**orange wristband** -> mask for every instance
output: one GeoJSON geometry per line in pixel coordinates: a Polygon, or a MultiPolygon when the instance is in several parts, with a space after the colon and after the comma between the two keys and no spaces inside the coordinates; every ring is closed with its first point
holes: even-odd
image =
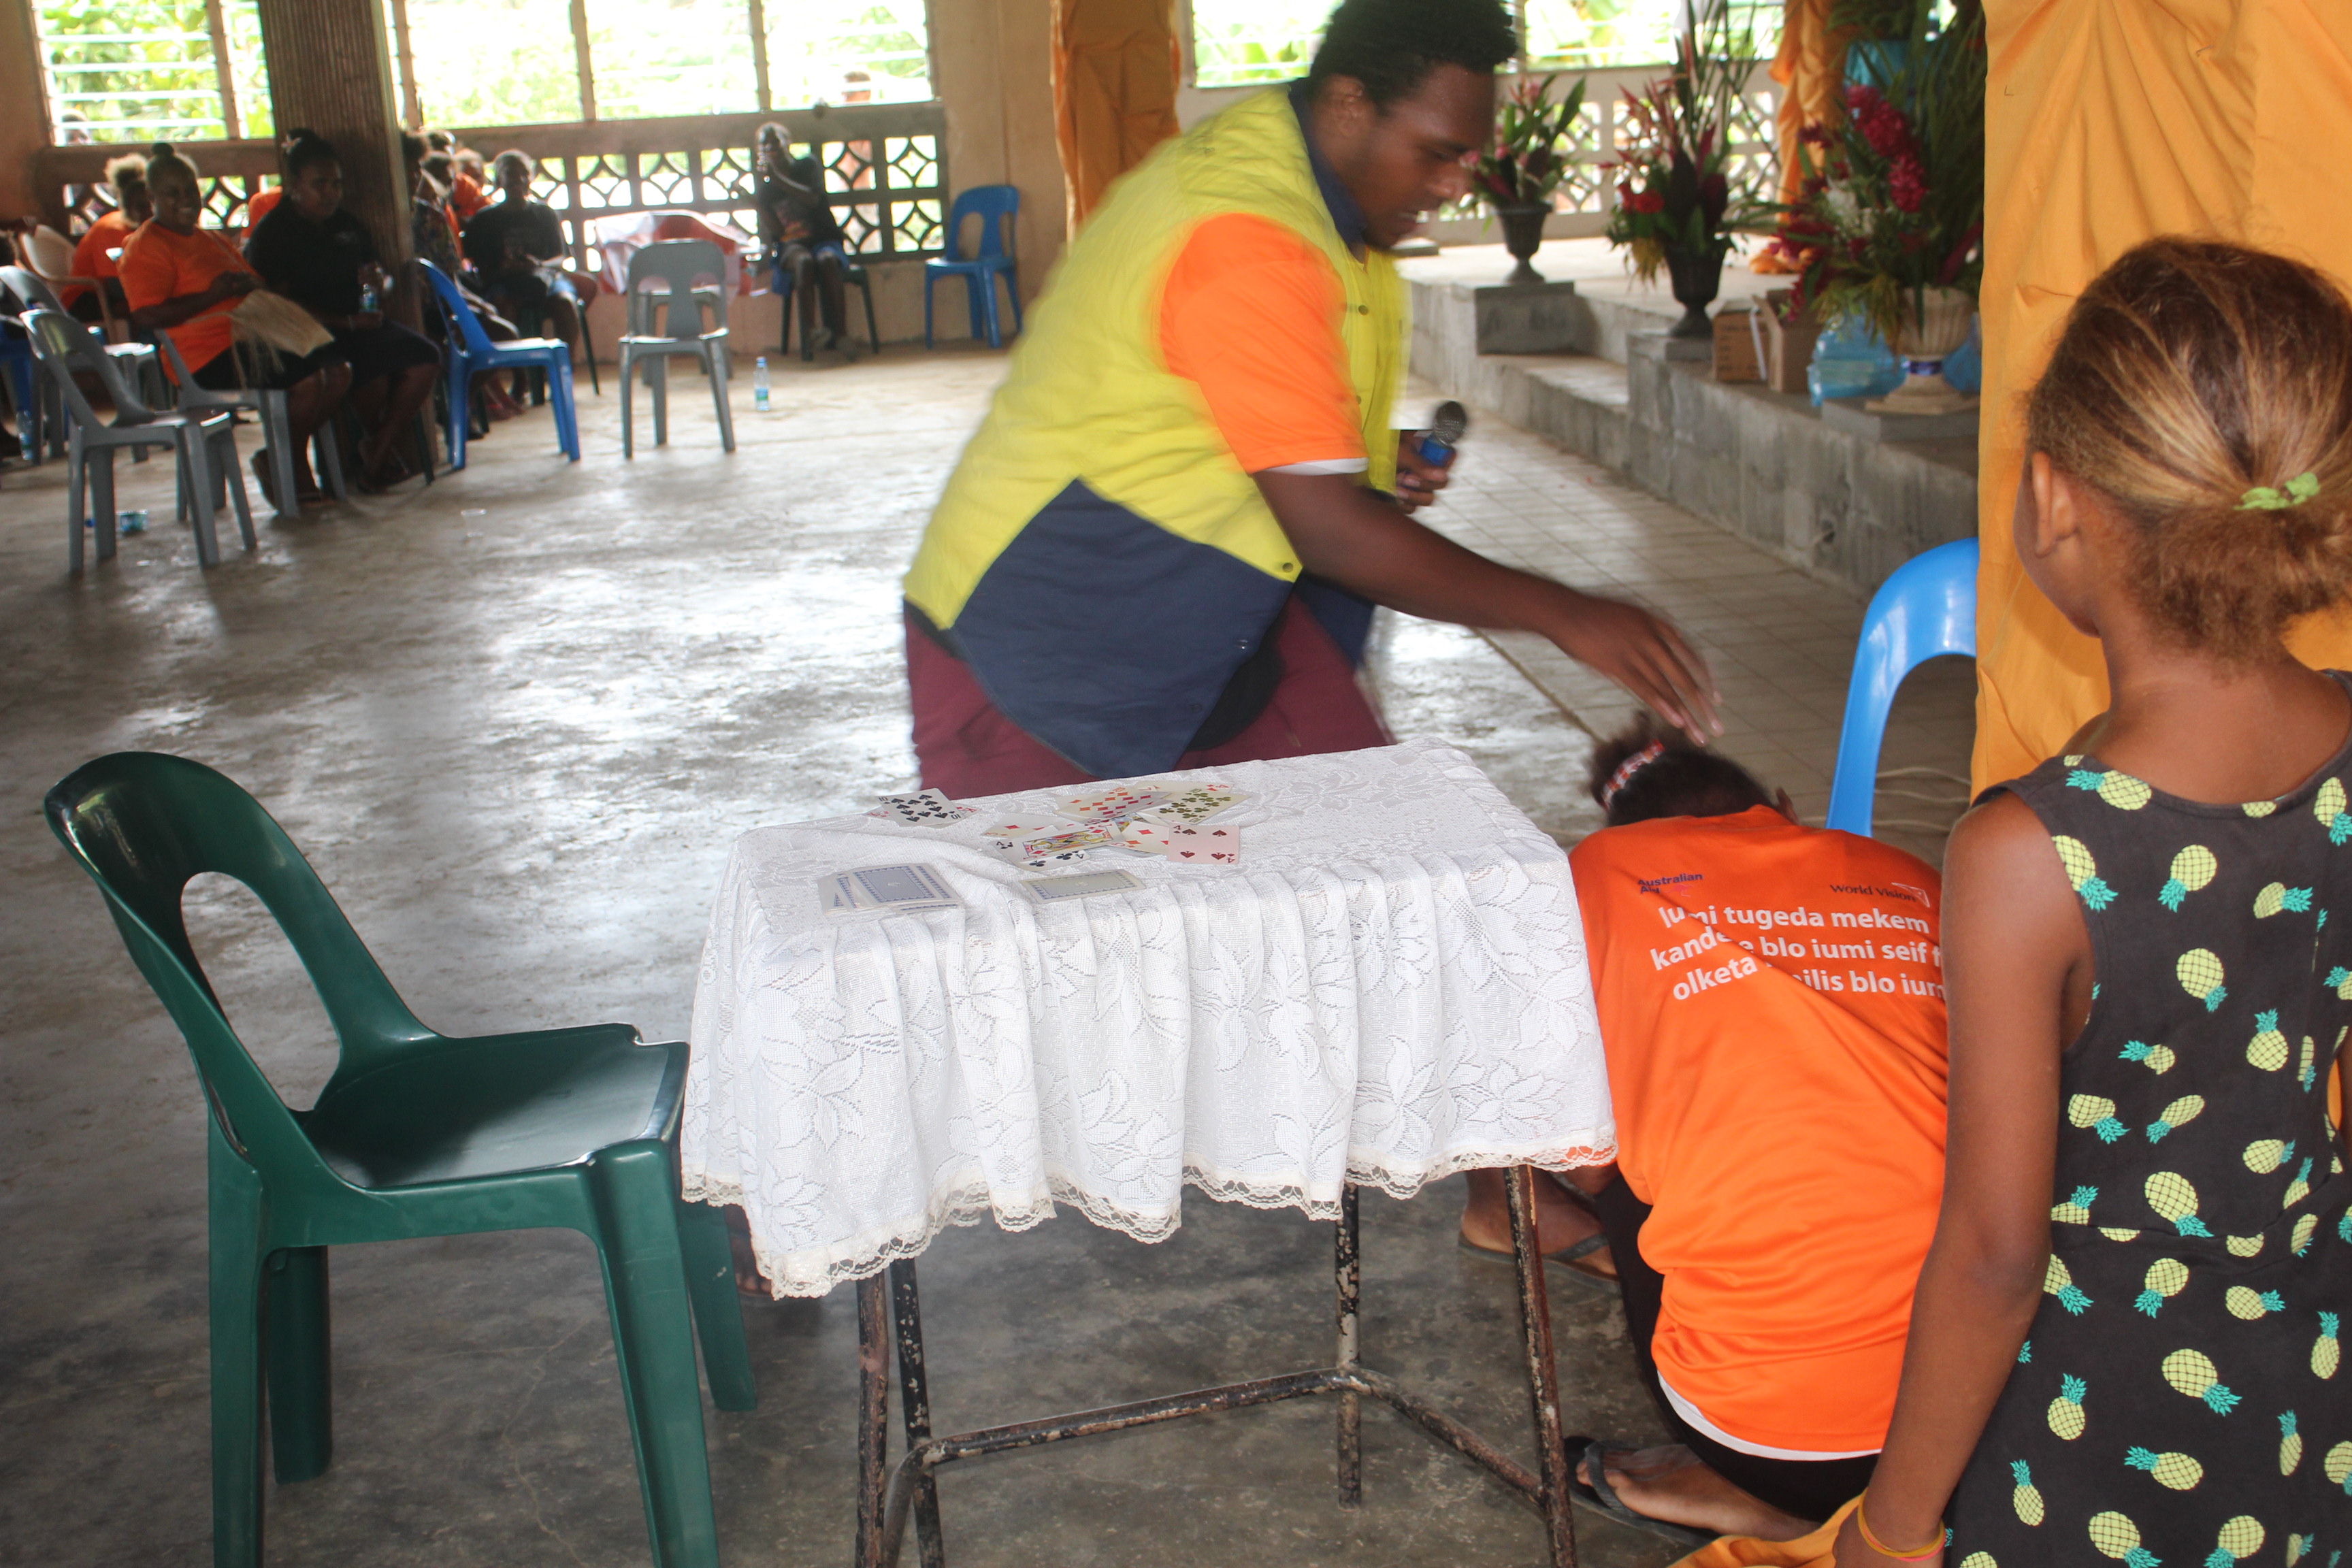
{"type": "Polygon", "coordinates": [[[1868,1524],[1863,1502],[1857,1501],[1854,1517],[1858,1531],[1866,1545],[1881,1556],[1898,1562],[1915,1562],[1921,1561],[1943,1550],[1948,1540],[1948,1530],[1941,1530],[1928,1545],[1913,1551],[1898,1551],[1885,1544],[1868,1524]]]}

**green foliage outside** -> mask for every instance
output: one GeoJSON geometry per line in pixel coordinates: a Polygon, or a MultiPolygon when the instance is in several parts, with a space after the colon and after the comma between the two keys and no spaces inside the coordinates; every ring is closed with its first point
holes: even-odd
{"type": "MultiPolygon", "coordinates": [[[[55,132],[62,140],[65,112],[77,111],[88,120],[89,139],[108,142],[220,138],[229,132],[220,98],[205,6],[202,0],[42,0],[36,9],[55,132]]],[[[244,134],[266,134],[269,126],[266,85],[259,78],[258,28],[252,0],[230,0],[225,15],[244,134]]]]}

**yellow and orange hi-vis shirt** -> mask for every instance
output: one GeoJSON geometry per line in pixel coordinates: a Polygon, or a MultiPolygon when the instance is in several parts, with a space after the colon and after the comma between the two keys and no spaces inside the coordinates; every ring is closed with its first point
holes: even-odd
{"type": "Polygon", "coordinates": [[[1916,1276],[1933,1234],[1943,1181],[1948,1050],[1937,873],[1911,855],[1856,836],[1801,826],[1762,806],[1731,816],[1657,819],[1594,833],[1570,857],[1586,929],[1626,1183],[1653,1210],[1641,1233],[1641,1254],[1664,1279],[1653,1352],[1671,1401],[1700,1430],[1745,1451],[1797,1457],[1862,1454],[1881,1448],[1894,1405],[1916,1276]]]}

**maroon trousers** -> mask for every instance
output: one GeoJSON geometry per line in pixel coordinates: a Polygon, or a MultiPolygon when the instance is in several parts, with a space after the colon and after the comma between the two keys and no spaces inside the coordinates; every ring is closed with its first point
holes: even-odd
{"type": "MultiPolygon", "coordinates": [[[[952,799],[1090,783],[1093,777],[1019,727],[989,700],[968,667],[909,623],[905,638],[913,714],[913,738],[923,787],[940,789],[952,799]]],[[[1278,622],[1275,638],[1286,671],[1262,714],[1238,736],[1217,747],[1184,752],[1173,765],[1180,769],[1370,748],[1392,742],[1357,680],[1353,667],[1309,611],[1294,597],[1278,622]]]]}

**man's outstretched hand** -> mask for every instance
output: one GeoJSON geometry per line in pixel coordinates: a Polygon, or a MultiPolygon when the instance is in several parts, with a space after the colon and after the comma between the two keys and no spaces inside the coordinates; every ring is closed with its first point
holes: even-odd
{"type": "Polygon", "coordinates": [[[1378,604],[1410,615],[1475,627],[1534,631],[1573,658],[1619,683],[1702,745],[1722,731],[1716,713],[1720,700],[1706,662],[1668,622],[1636,605],[1587,594],[1483,557],[1420,524],[1396,501],[1364,488],[1355,475],[1286,473],[1276,468],[1253,476],[1307,572],[1331,580],[1378,604]]]}
{"type": "Polygon", "coordinates": [[[1702,744],[1723,731],[1717,711],[1720,697],[1706,662],[1670,623],[1638,605],[1572,591],[1574,601],[1557,622],[1541,628],[1566,654],[1621,684],[1663,718],[1702,744]]]}

